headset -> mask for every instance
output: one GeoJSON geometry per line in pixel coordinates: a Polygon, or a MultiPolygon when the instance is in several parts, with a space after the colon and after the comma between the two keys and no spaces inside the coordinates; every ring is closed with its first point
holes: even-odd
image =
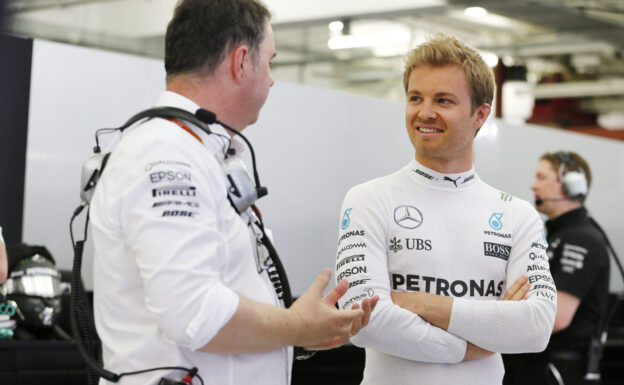
{"type": "MultiPolygon", "coordinates": [[[[208,134],[219,135],[226,139],[228,146],[224,150],[223,159],[218,159],[228,186],[227,196],[234,210],[239,214],[250,211],[252,224],[260,233],[258,241],[266,247],[271,260],[268,264],[267,271],[277,294],[287,308],[292,305],[293,300],[286,272],[276,251],[265,231],[259,212],[253,203],[269,192],[266,187],[261,186],[258,176],[254,150],[247,138],[235,129],[218,120],[213,112],[200,108],[194,114],[182,109],[171,107],[155,107],[138,113],[130,118],[125,124],[117,128],[105,128],[96,131],[94,152],[85,162],[82,169],[80,190],[81,204],[75,209],[70,222],[70,234],[74,252],[74,261],[72,272],[70,303],[70,319],[72,334],[80,354],[89,367],[87,371],[89,383],[95,383],[100,376],[111,382],[118,382],[122,376],[137,374],[159,370],[181,370],[189,373],[181,382],[174,382],[163,377],[159,384],[190,384],[193,377],[197,376],[201,383],[204,383],[196,368],[170,367],[160,367],[118,374],[105,370],[98,358],[100,353],[89,303],[80,278],[83,252],[86,240],[89,215],[87,210],[83,239],[75,242],[73,232],[73,221],[90,203],[99,180],[103,173],[111,153],[102,153],[99,144],[99,134],[109,132],[121,132],[141,120],[148,118],[178,119],[189,123],[208,134]],[[229,147],[230,137],[212,132],[209,127],[210,124],[218,124],[243,139],[250,150],[254,179],[252,180],[243,162],[236,158],[227,156],[234,154],[229,147]]],[[[295,347],[295,358],[302,359],[310,357],[314,353],[295,347]]]]}
{"type": "Polygon", "coordinates": [[[247,138],[238,131],[222,122],[217,120],[216,116],[213,112],[199,108],[195,114],[182,109],[171,107],[156,107],[138,113],[132,117],[122,127],[110,129],[101,129],[96,132],[94,152],[86,161],[82,169],[80,197],[85,205],[90,203],[98,181],[106,165],[111,153],[102,153],[99,144],[99,135],[103,132],[123,131],[137,122],[146,118],[168,118],[179,119],[190,123],[208,134],[214,134],[207,125],[215,123],[219,124],[234,134],[242,138],[250,150],[253,168],[254,180],[253,182],[241,160],[226,156],[230,153],[225,150],[224,159],[217,159],[220,163],[224,175],[229,183],[228,192],[228,198],[239,215],[244,212],[258,199],[268,194],[268,190],[260,184],[257,170],[254,150],[247,138]]]}
{"type": "Polygon", "coordinates": [[[569,199],[576,200],[582,200],[588,194],[588,187],[587,176],[581,167],[579,170],[571,170],[565,171],[565,169],[575,164],[574,160],[569,152],[559,151],[553,155],[559,160],[560,164],[558,171],[558,175],[559,179],[562,183],[564,192],[569,199]]]}

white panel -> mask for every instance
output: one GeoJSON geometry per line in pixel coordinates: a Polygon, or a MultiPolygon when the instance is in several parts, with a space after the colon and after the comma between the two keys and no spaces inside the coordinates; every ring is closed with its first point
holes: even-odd
{"type": "MultiPolygon", "coordinates": [[[[402,104],[366,97],[287,83],[276,83],[257,123],[245,131],[255,147],[261,181],[269,190],[269,195],[258,202],[267,224],[273,231],[276,244],[290,277],[294,295],[302,294],[323,267],[331,268],[335,260],[340,205],[348,187],[399,169],[413,157],[413,150],[404,129],[404,108],[402,104]]],[[[48,246],[62,268],[70,268],[72,256],[68,233],[69,216],[79,202],[78,189],[82,162],[91,153],[95,128],[118,126],[133,114],[151,105],[164,87],[164,72],[160,61],[37,41],[33,59],[25,203],[24,238],[26,242],[48,246]]],[[[492,185],[524,199],[532,200],[531,184],[538,157],[545,151],[574,150],[586,157],[592,167],[595,181],[586,205],[607,231],[620,254],[624,254],[624,210],[622,200],[624,191],[624,143],[532,126],[512,126],[493,119],[477,136],[475,165],[482,178],[492,185]]],[[[85,282],[91,287],[91,249],[85,255],[85,282]]],[[[623,288],[613,268],[612,288],[623,288]]]]}
{"type": "MultiPolygon", "coordinates": [[[[149,108],[164,87],[164,69],[161,61],[36,40],[33,49],[31,85],[24,207],[23,241],[30,244],[46,245],[57,261],[57,265],[66,269],[71,269],[73,256],[69,235],[69,222],[72,212],[80,202],[79,191],[81,167],[85,159],[93,152],[95,129],[105,127],[117,127],[139,110],[149,108]]],[[[92,250],[89,243],[85,253],[83,271],[87,287],[91,288],[92,250]]],[[[82,223],[77,223],[75,227],[78,239],[83,239],[82,223]]]]}

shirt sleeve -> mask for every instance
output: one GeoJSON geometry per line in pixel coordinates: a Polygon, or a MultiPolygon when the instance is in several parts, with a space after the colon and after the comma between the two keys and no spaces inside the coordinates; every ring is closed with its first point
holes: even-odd
{"type": "Polygon", "coordinates": [[[466,341],[430,324],[417,315],[394,304],[391,299],[386,249],[386,225],[382,209],[382,204],[373,193],[363,186],[356,186],[347,193],[342,209],[335,274],[338,282],[344,278],[349,279],[349,290],[339,301],[340,309],[346,309],[366,298],[378,295],[380,300],[371,316],[369,324],[350,340],[357,346],[369,348],[410,360],[434,363],[456,363],[462,361],[466,351],[466,341]]]}
{"type": "Polygon", "coordinates": [[[525,273],[529,278],[530,288],[527,300],[517,301],[483,301],[455,297],[448,331],[463,338],[476,345],[488,350],[501,353],[537,352],[544,350],[548,343],[553,327],[557,304],[556,289],[550,273],[548,259],[546,252],[547,247],[542,222],[537,212],[524,200],[515,215],[521,218],[515,218],[512,247],[507,265],[505,291],[516,279],[525,273]]]}
{"type": "Polygon", "coordinates": [[[167,339],[180,346],[195,350],[200,348],[210,341],[234,314],[240,300],[236,293],[224,285],[221,279],[221,268],[226,262],[228,253],[227,244],[220,220],[222,210],[230,208],[225,195],[226,189],[218,162],[193,138],[180,129],[180,135],[172,139],[155,141],[138,160],[135,154],[124,161],[116,162],[105,171],[128,175],[128,182],[124,189],[119,209],[125,242],[131,250],[141,279],[146,307],[153,315],[167,339]]]}

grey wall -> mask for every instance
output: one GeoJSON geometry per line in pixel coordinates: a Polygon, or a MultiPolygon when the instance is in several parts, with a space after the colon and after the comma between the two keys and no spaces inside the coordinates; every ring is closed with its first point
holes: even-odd
{"type": "MultiPolygon", "coordinates": [[[[273,231],[276,244],[289,275],[294,294],[301,294],[323,267],[331,267],[335,259],[335,247],[342,200],[349,187],[400,168],[412,158],[413,152],[404,128],[404,106],[392,102],[287,83],[277,83],[273,88],[258,123],[245,131],[255,147],[261,181],[269,190],[269,195],[258,202],[266,223],[273,231]]],[[[68,232],[70,214],[79,202],[78,191],[82,161],[91,153],[95,128],[118,126],[135,112],[151,105],[164,87],[162,65],[159,61],[40,41],[35,41],[29,127],[24,215],[24,241],[46,245],[63,267],[70,268],[72,255],[68,232]]],[[[620,253],[624,255],[624,228],[619,218],[624,214],[621,198],[624,194],[624,143],[529,126],[510,126],[492,119],[477,137],[475,164],[482,178],[492,185],[522,198],[532,200],[530,185],[537,159],[542,152],[564,149],[577,151],[588,158],[594,170],[595,182],[587,204],[609,234],[620,253]]],[[[87,287],[91,286],[91,249],[89,245],[85,254],[84,274],[87,287]]],[[[621,289],[620,279],[611,284],[621,289]]]]}

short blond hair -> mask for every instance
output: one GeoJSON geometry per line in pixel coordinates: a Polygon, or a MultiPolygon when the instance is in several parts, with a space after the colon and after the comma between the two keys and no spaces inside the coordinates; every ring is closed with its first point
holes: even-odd
{"type": "Polygon", "coordinates": [[[474,112],[477,107],[485,103],[491,106],[494,95],[495,80],[493,72],[476,50],[466,45],[454,37],[439,33],[430,38],[424,43],[415,48],[407,54],[403,81],[405,90],[407,92],[409,78],[413,69],[420,66],[435,66],[456,65],[463,69],[471,91],[472,112],[474,112]]]}

